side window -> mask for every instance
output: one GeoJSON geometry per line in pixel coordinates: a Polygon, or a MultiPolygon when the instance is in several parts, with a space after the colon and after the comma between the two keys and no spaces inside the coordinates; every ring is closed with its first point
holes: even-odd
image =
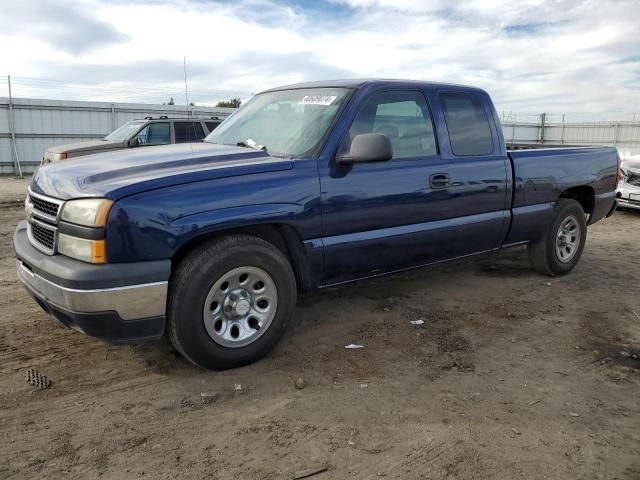
{"type": "Polygon", "coordinates": [[[493,150],[493,143],[491,129],[485,111],[479,98],[473,94],[459,93],[443,93],[441,97],[450,141],[453,153],[457,156],[484,155],[491,154],[493,150]]]}
{"type": "Polygon", "coordinates": [[[211,132],[222,122],[205,122],[206,126],[210,133],[211,132]]]}
{"type": "Polygon", "coordinates": [[[205,137],[204,130],[200,122],[179,122],[174,122],[175,136],[175,142],[178,143],[198,142],[205,137]]]}
{"type": "Polygon", "coordinates": [[[160,145],[168,144],[171,142],[170,133],[170,126],[168,122],[154,122],[156,123],[151,123],[144,127],[134,138],[136,138],[139,146],[160,145]]]}
{"type": "Polygon", "coordinates": [[[417,92],[390,91],[373,94],[366,102],[357,115],[353,122],[343,148],[347,150],[352,139],[357,135],[367,133],[378,133],[386,135],[391,141],[394,159],[432,156],[438,153],[430,112],[423,96],[417,92]]]}

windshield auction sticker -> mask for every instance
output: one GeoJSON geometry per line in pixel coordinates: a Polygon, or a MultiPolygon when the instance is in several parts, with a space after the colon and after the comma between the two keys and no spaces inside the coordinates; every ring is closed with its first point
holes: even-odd
{"type": "Polygon", "coordinates": [[[327,106],[332,104],[332,102],[338,97],[333,95],[308,95],[303,97],[299,104],[308,105],[323,105],[327,106]]]}

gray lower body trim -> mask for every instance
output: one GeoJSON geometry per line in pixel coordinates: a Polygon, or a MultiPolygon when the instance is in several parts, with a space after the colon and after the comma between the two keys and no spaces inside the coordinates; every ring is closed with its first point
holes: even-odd
{"type": "Polygon", "coordinates": [[[81,313],[88,313],[112,311],[117,313],[123,320],[131,320],[165,315],[168,287],[167,281],[110,288],[84,290],[65,287],[54,283],[42,277],[24,265],[22,261],[17,260],[17,276],[27,288],[40,297],[55,305],[70,311],[81,313]]]}

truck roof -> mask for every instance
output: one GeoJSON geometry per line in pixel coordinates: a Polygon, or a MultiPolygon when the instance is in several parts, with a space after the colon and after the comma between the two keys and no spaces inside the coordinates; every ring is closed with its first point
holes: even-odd
{"type": "Polygon", "coordinates": [[[476,87],[464,85],[448,83],[434,82],[417,80],[397,79],[369,78],[361,79],[346,79],[326,80],[300,83],[282,86],[266,90],[262,93],[275,91],[308,88],[329,88],[333,87],[340,88],[358,88],[370,84],[375,84],[393,87],[410,87],[449,88],[459,90],[472,90],[485,92],[481,89],[476,87]]]}
{"type": "Polygon", "coordinates": [[[143,122],[141,121],[170,120],[194,121],[198,121],[223,120],[219,116],[199,117],[173,117],[163,115],[156,117],[148,116],[140,119],[136,119],[132,121],[138,121],[143,122]]]}

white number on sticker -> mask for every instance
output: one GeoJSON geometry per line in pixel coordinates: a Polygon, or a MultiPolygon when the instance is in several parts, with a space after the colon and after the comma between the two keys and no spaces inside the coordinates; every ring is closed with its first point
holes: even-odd
{"type": "Polygon", "coordinates": [[[333,95],[308,95],[303,97],[299,104],[312,105],[323,105],[327,106],[332,104],[332,102],[338,97],[333,95]]]}

